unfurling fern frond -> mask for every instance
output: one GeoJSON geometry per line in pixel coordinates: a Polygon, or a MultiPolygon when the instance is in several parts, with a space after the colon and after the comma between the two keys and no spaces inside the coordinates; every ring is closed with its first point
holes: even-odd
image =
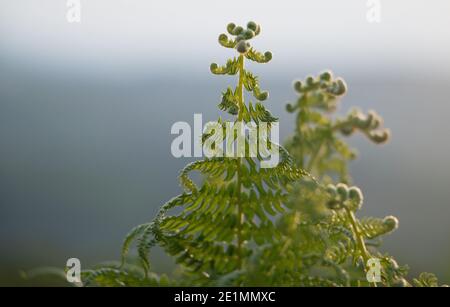
{"type": "Polygon", "coordinates": [[[272,58],[272,53],[268,51],[263,54],[257,51],[252,48],[250,48],[246,54],[246,58],[248,58],[248,59],[258,63],[265,63],[269,62],[272,58]]]}
{"type": "Polygon", "coordinates": [[[379,144],[386,142],[389,139],[390,133],[388,129],[379,129],[382,124],[382,118],[374,111],[369,111],[367,115],[365,115],[360,111],[358,109],[354,109],[348,114],[346,118],[337,120],[333,128],[335,130],[339,130],[342,134],[347,136],[350,135],[356,131],[361,131],[365,135],[373,142],[379,144]]]}
{"type": "MultiPolygon", "coordinates": [[[[136,240],[139,254],[145,272],[149,271],[149,264],[147,258],[149,248],[156,244],[160,246],[168,253],[183,267],[186,274],[202,283],[213,283],[217,277],[243,268],[253,252],[250,246],[254,244],[261,246],[280,239],[279,231],[271,219],[285,212],[289,184],[309,174],[295,166],[288,153],[276,143],[267,142],[268,148],[279,153],[280,159],[279,164],[272,168],[262,168],[260,163],[263,159],[259,152],[255,157],[250,155],[251,138],[244,136],[245,156],[227,157],[214,157],[188,164],[180,173],[180,182],[186,192],[172,200],[170,205],[163,206],[156,220],[149,224],[138,226],[127,237],[124,246],[124,255],[132,242],[136,240]],[[191,172],[200,172],[206,180],[198,185],[190,178],[191,172]],[[169,214],[169,209],[176,207],[180,208],[178,214],[169,214]]],[[[278,120],[260,103],[245,102],[245,90],[251,93],[258,101],[267,100],[268,93],[260,90],[258,77],[244,67],[244,59],[248,58],[260,63],[267,63],[271,58],[271,54],[267,52],[263,55],[257,52],[250,45],[248,41],[260,33],[260,27],[251,21],[246,29],[230,24],[227,29],[233,40],[223,33],[219,38],[220,44],[228,48],[236,48],[239,57],[228,60],[225,66],[211,65],[211,71],[215,74],[238,75],[236,88],[228,88],[223,94],[219,108],[235,116],[235,123],[267,123],[269,128],[278,120]]],[[[204,143],[210,135],[203,135],[204,143]]],[[[232,141],[237,142],[237,136],[232,136],[232,141]]]]}
{"type": "MultiPolygon", "coordinates": [[[[121,265],[103,266],[82,273],[83,284],[89,286],[155,286],[178,285],[221,286],[358,286],[376,285],[367,280],[368,261],[374,258],[379,259],[381,267],[380,286],[411,286],[406,279],[407,268],[399,265],[391,256],[380,253],[376,248],[377,240],[396,229],[399,221],[394,217],[357,219],[358,212],[363,204],[364,198],[360,189],[349,185],[348,162],[356,157],[355,151],[345,142],[345,137],[359,131],[374,143],[384,143],[389,137],[389,131],[383,128],[381,117],[372,110],[365,114],[355,109],[342,119],[330,116],[347,90],[345,82],[328,72],[293,83],[298,97],[296,103],[287,105],[287,112],[296,113],[296,129],[285,148],[265,138],[273,131],[278,119],[262,104],[270,95],[260,89],[259,79],[244,66],[246,59],[256,63],[268,63],[272,58],[272,52],[257,52],[249,42],[261,33],[261,26],[250,21],[245,28],[231,23],[226,28],[228,34],[221,34],[218,39],[220,45],[237,51],[237,55],[223,65],[211,64],[210,69],[213,74],[236,76],[237,86],[227,88],[223,93],[218,108],[232,115],[233,121],[225,123],[219,118],[216,125],[202,135],[201,141],[203,146],[213,139],[215,130],[222,130],[222,135],[214,140],[214,149],[226,142],[226,151],[236,146],[232,155],[221,155],[223,151],[215,150],[215,154],[189,164],[180,172],[179,179],[184,192],[165,203],[152,221],[133,228],[123,242],[121,265]],[[174,279],[151,272],[149,253],[154,246],[158,246],[175,259],[180,275],[174,279]],[[258,137],[256,141],[240,129],[241,125],[257,125],[258,137]],[[264,160],[268,153],[278,153],[278,162],[268,168],[264,160]],[[137,252],[137,267],[131,263],[127,253],[135,244],[137,252]],[[200,173],[201,179],[198,183],[192,176],[194,172],[200,173]],[[255,151],[254,144],[266,146],[255,151]],[[252,102],[245,97],[252,96],[257,102],[252,102]],[[229,126],[235,129],[228,133],[229,126]]],[[[417,286],[438,286],[435,275],[425,273],[412,282],[417,286]]]]}
{"type": "Polygon", "coordinates": [[[359,228],[363,236],[368,239],[373,239],[378,237],[389,233],[395,230],[398,226],[398,219],[392,216],[388,216],[383,219],[374,218],[370,217],[361,219],[358,223],[359,228]]]}
{"type": "Polygon", "coordinates": [[[227,65],[222,66],[218,66],[215,62],[210,65],[210,69],[213,74],[222,75],[226,74],[231,75],[236,75],[236,74],[239,70],[239,63],[237,58],[233,58],[235,59],[229,59],[226,64],[227,65]]]}
{"type": "Polygon", "coordinates": [[[371,217],[358,219],[357,214],[363,203],[363,194],[358,187],[348,187],[346,183],[350,182],[347,163],[355,158],[355,153],[343,139],[358,130],[374,143],[384,143],[389,137],[389,130],[382,128],[382,118],[375,112],[370,110],[366,116],[359,110],[352,110],[344,119],[332,117],[330,113],[336,110],[340,98],[346,91],[347,87],[342,79],[336,78],[329,72],[325,72],[316,77],[307,77],[305,81],[294,82],[294,87],[299,96],[295,104],[287,104],[288,112],[297,114],[295,132],[286,145],[298,166],[302,167],[325,182],[342,182],[321,187],[301,183],[294,187],[290,194],[290,207],[292,211],[283,216],[282,221],[298,220],[297,224],[303,226],[283,228],[285,236],[296,251],[305,254],[313,253],[334,263],[350,274],[350,284],[355,285],[369,285],[366,279],[367,263],[370,258],[379,259],[382,266],[382,284],[386,286],[401,285],[411,285],[406,280],[407,269],[397,265],[393,258],[379,253],[371,244],[373,239],[379,238],[395,230],[398,226],[397,218],[390,216],[380,219],[371,217]]]}
{"type": "Polygon", "coordinates": [[[343,119],[335,119],[329,114],[337,109],[340,98],[347,92],[347,86],[341,78],[335,78],[331,72],[325,71],[317,77],[308,77],[303,81],[297,81],[293,84],[299,99],[293,104],[287,104],[287,112],[297,113],[296,124],[296,131],[285,146],[294,157],[298,165],[304,168],[320,178],[328,180],[329,176],[334,176],[339,181],[347,183],[350,179],[348,175],[347,162],[355,158],[356,154],[343,140],[342,136],[348,136],[356,131],[360,131],[375,143],[383,143],[389,139],[389,130],[382,128],[382,118],[372,110],[366,115],[356,109],[352,111],[343,119]]]}

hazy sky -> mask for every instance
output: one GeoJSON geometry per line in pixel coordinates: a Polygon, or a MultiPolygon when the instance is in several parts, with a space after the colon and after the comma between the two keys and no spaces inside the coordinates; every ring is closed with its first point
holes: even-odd
{"type": "Polygon", "coordinates": [[[107,69],[113,65],[117,67],[121,65],[163,64],[188,65],[212,53],[221,59],[221,54],[226,52],[213,43],[228,21],[244,24],[250,19],[262,24],[263,32],[257,46],[270,48],[276,56],[277,66],[282,70],[293,58],[307,62],[323,61],[327,58],[340,59],[345,62],[351,61],[369,67],[392,65],[417,70],[425,66],[430,73],[438,72],[450,75],[450,40],[449,36],[450,20],[450,0],[381,0],[381,23],[370,23],[366,20],[367,4],[366,0],[264,1],[194,1],[104,0],[82,0],[82,24],[69,24],[66,20],[66,0],[2,0],[0,15],[0,59],[15,59],[25,63],[39,56],[39,62],[51,66],[89,68],[94,60],[97,66],[107,69]]]}

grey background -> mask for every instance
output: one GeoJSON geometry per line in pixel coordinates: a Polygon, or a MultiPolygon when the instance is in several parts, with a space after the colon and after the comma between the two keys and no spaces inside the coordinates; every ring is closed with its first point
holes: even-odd
{"type": "MultiPolygon", "coordinates": [[[[234,53],[217,45],[217,38],[229,20],[242,24],[252,19],[262,24],[262,34],[253,44],[262,51],[271,50],[275,57],[268,65],[248,65],[254,72],[260,75],[262,88],[271,91],[267,106],[280,118],[282,139],[293,130],[294,118],[284,111],[285,102],[295,99],[291,81],[329,68],[348,82],[349,92],[342,102],[340,113],[355,105],[365,110],[376,109],[384,118],[393,135],[392,141],[384,146],[374,146],[359,136],[350,141],[359,149],[360,157],[352,166],[354,182],[363,189],[366,200],[362,214],[379,216],[394,215],[400,219],[400,228],[386,240],[383,249],[411,266],[413,275],[423,270],[435,272],[443,281],[450,282],[450,229],[448,222],[450,215],[449,114],[448,87],[450,75],[449,1],[381,1],[382,19],[378,25],[366,22],[366,2],[353,0],[339,3],[331,0],[274,2],[249,1],[82,1],[82,24],[67,24],[65,1],[1,0],[0,24],[0,283],[5,284],[20,283],[19,270],[48,265],[63,266],[68,257],[79,257],[85,267],[101,261],[118,259],[122,238],[132,226],[151,219],[161,204],[180,192],[177,180],[178,170],[191,160],[173,158],[170,153],[171,136],[170,127],[176,121],[193,122],[193,113],[203,113],[205,120],[214,120],[222,113],[216,109],[221,91],[235,80],[211,75],[208,67],[212,61],[222,63],[234,53]]],[[[168,260],[158,252],[153,258],[154,269],[162,272],[168,268],[168,260]]]]}

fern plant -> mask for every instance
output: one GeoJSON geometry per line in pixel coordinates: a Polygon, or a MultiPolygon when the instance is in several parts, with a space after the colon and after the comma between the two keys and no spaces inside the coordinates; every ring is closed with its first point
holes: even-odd
{"type": "Polygon", "coordinates": [[[350,181],[347,164],[356,157],[356,153],[345,142],[341,136],[349,136],[356,132],[361,132],[370,140],[377,144],[385,143],[389,137],[389,130],[381,128],[382,118],[374,111],[369,111],[367,116],[357,109],[352,109],[345,118],[334,119],[329,115],[337,109],[339,98],[346,93],[346,84],[342,79],[333,77],[331,72],[325,71],[316,78],[309,76],[304,82],[298,81],[294,82],[294,88],[299,96],[296,103],[287,105],[286,110],[291,113],[296,112],[296,129],[294,134],[287,142],[286,147],[294,157],[297,164],[301,167],[311,171],[319,177],[334,175],[335,181],[346,182],[350,181]]]}
{"type": "MultiPolygon", "coordinates": [[[[245,145],[245,154],[241,157],[214,157],[189,164],[181,171],[180,181],[185,192],[163,205],[157,216],[152,222],[138,226],[129,233],[123,246],[123,265],[131,243],[136,242],[139,258],[145,274],[140,277],[148,282],[150,266],[148,259],[149,250],[156,245],[162,247],[183,268],[182,281],[202,285],[217,284],[222,277],[233,272],[241,270],[246,266],[254,246],[262,245],[280,239],[272,217],[285,211],[285,201],[287,197],[287,185],[308,174],[295,167],[289,154],[277,144],[268,142],[270,147],[279,151],[281,160],[275,168],[262,168],[260,164],[262,158],[259,154],[256,158],[250,156],[249,136],[244,135],[245,145]],[[189,176],[194,171],[202,173],[205,179],[198,187],[189,176]],[[177,215],[169,212],[178,209],[177,215]]],[[[250,40],[260,34],[260,26],[253,22],[248,22],[246,29],[231,23],[227,26],[228,34],[221,34],[218,40],[221,46],[237,51],[237,56],[228,60],[224,66],[211,64],[210,69],[213,74],[236,76],[237,85],[229,87],[223,92],[219,108],[232,116],[236,125],[241,124],[266,122],[269,126],[277,120],[265,107],[262,102],[268,98],[268,92],[260,89],[258,77],[251,73],[244,65],[247,60],[258,63],[268,63],[272,57],[271,52],[260,53],[250,45],[250,40]],[[246,101],[245,91],[251,95],[256,102],[246,101]]],[[[101,284],[109,274],[123,274],[121,270],[110,269],[102,271],[94,271],[87,273],[87,278],[101,284]]],[[[237,130],[232,137],[233,142],[237,141],[241,130],[237,130]]],[[[120,275],[118,277],[123,283],[128,280],[120,275]]],[[[225,123],[219,118],[218,122],[225,128],[225,123]]],[[[202,141],[206,141],[209,135],[205,134],[202,141]]]]}
{"type": "MultiPolygon", "coordinates": [[[[350,185],[348,163],[356,154],[343,139],[358,130],[375,143],[387,142],[389,131],[383,128],[381,119],[373,110],[366,115],[354,109],[346,117],[335,119],[329,114],[337,108],[339,98],[347,91],[343,79],[335,78],[328,71],[314,78],[309,76],[305,82],[295,82],[294,88],[299,96],[297,102],[286,107],[288,111],[297,115],[295,134],[286,142],[286,148],[268,141],[269,148],[280,153],[280,163],[274,168],[261,168],[262,155],[251,156],[249,137],[244,135],[244,154],[231,157],[216,156],[188,164],[180,173],[180,183],[185,191],[163,205],[154,219],[131,230],[123,244],[121,265],[103,265],[82,273],[83,285],[119,286],[207,285],[324,286],[361,286],[376,285],[367,281],[366,277],[371,259],[378,259],[382,267],[381,285],[388,286],[400,285],[437,286],[438,282],[434,275],[425,273],[411,283],[406,280],[406,267],[399,266],[393,258],[377,251],[378,238],[398,228],[398,220],[394,217],[357,219],[356,215],[363,202],[363,196],[359,188],[350,185]],[[158,245],[178,263],[178,272],[171,278],[153,273],[149,260],[150,249],[158,245]],[[201,183],[195,183],[190,176],[194,171],[203,174],[201,183]],[[127,253],[135,244],[137,253],[137,263],[127,253]]],[[[221,34],[218,40],[220,45],[238,53],[222,66],[212,63],[210,69],[213,74],[233,76],[237,84],[229,87],[222,93],[219,109],[226,112],[238,128],[240,123],[267,123],[269,128],[278,120],[262,104],[268,97],[268,92],[260,90],[259,79],[246,68],[245,62],[266,63],[273,57],[270,52],[260,53],[249,43],[262,32],[258,24],[250,21],[245,28],[231,23],[227,27],[228,34],[221,34]]],[[[204,134],[201,142],[206,143],[216,129],[227,129],[227,124],[219,117],[219,126],[204,134]]],[[[231,134],[231,142],[237,142],[242,132],[239,128],[231,134]]],[[[225,133],[214,144],[215,148],[227,139],[225,133]]]]}
{"type": "Polygon", "coordinates": [[[407,283],[404,277],[406,269],[398,266],[393,258],[369,250],[368,246],[375,242],[368,242],[392,231],[397,227],[398,222],[395,217],[390,216],[383,219],[369,218],[357,220],[354,213],[362,206],[363,196],[359,188],[346,186],[349,181],[347,162],[355,157],[354,151],[347,145],[340,135],[349,135],[358,130],[364,133],[371,140],[377,143],[385,142],[389,135],[388,129],[380,129],[382,119],[373,111],[366,116],[357,110],[351,111],[347,117],[342,119],[333,119],[330,113],[336,109],[339,99],[346,91],[346,84],[341,78],[334,79],[330,72],[325,72],[316,78],[308,77],[305,82],[295,81],[294,87],[299,96],[296,103],[287,105],[288,112],[292,113],[296,112],[296,127],[294,135],[287,141],[286,147],[292,154],[298,166],[313,174],[325,184],[329,183],[325,188],[305,180],[298,183],[291,190],[288,204],[291,209],[279,219],[277,224],[284,238],[263,250],[256,262],[260,264],[264,262],[264,267],[257,266],[255,272],[245,276],[257,276],[257,272],[272,272],[259,277],[260,281],[268,278],[276,284],[291,285],[324,286],[322,285],[345,286],[368,285],[366,276],[368,260],[376,256],[383,265],[383,284],[388,285],[407,283]],[[286,256],[281,259],[277,258],[280,253],[286,256]],[[334,185],[335,181],[342,183],[334,185]]]}
{"type": "MultiPolygon", "coordinates": [[[[285,146],[291,152],[298,166],[315,175],[325,186],[318,186],[307,178],[296,184],[290,192],[288,205],[291,209],[279,219],[277,224],[282,234],[282,239],[262,250],[255,260],[256,264],[251,271],[244,274],[244,279],[251,276],[251,282],[269,281],[273,284],[317,286],[369,286],[367,277],[370,261],[377,260],[381,266],[381,285],[390,286],[408,286],[412,284],[406,280],[407,267],[398,265],[393,257],[380,253],[376,248],[380,243],[378,239],[398,228],[398,220],[391,215],[381,219],[372,217],[357,219],[356,212],[362,207],[363,197],[361,190],[355,186],[349,187],[350,179],[348,171],[348,162],[356,157],[354,150],[345,142],[344,138],[358,131],[365,135],[371,141],[378,144],[386,142],[389,137],[389,130],[382,128],[382,118],[372,110],[366,115],[356,109],[351,110],[346,117],[334,119],[331,113],[336,110],[340,97],[346,93],[346,83],[340,78],[335,79],[330,72],[325,72],[314,78],[308,76],[304,82],[296,81],[293,86],[299,97],[295,103],[287,105],[287,112],[296,113],[296,127],[294,135],[290,137],[285,146]]],[[[437,280],[433,274],[425,273],[413,281],[415,286],[437,285],[437,280]]]]}

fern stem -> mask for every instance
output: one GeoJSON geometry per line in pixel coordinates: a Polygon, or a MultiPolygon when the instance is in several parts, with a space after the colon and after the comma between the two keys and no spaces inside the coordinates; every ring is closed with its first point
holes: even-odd
{"type": "Polygon", "coordinates": [[[238,90],[238,98],[239,108],[238,121],[242,121],[243,117],[244,101],[243,96],[243,92],[244,72],[245,74],[244,67],[244,56],[241,54],[238,59],[239,65],[239,71],[238,90]]]}
{"type": "MultiPolygon", "coordinates": [[[[350,209],[346,208],[346,212],[352,226],[355,238],[357,248],[361,254],[362,257],[364,262],[364,267],[366,267],[366,265],[371,256],[367,248],[365,243],[364,238],[359,229],[354,213],[350,209]]],[[[373,286],[376,287],[376,283],[372,283],[373,286]]]]}
{"type": "Polygon", "coordinates": [[[321,150],[323,146],[323,140],[317,147],[316,149],[310,157],[308,164],[306,168],[307,171],[310,172],[312,171],[313,167],[317,157],[318,157],[321,150]]]}
{"type": "MultiPolygon", "coordinates": [[[[237,249],[238,265],[238,269],[241,269],[242,265],[242,246],[243,242],[242,237],[242,225],[244,222],[242,208],[241,199],[241,168],[242,158],[238,157],[237,160],[237,193],[237,216],[238,220],[237,229],[237,249]]],[[[243,117],[244,101],[243,95],[244,69],[244,56],[241,54],[239,57],[239,70],[238,93],[238,98],[239,108],[238,121],[242,121],[243,117]]]]}

